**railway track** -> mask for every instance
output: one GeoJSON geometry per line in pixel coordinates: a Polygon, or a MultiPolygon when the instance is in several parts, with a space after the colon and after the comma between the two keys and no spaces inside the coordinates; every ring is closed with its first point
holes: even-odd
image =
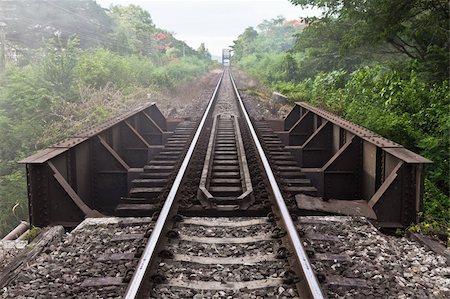
{"type": "MultiPolygon", "coordinates": [[[[226,68],[189,144],[182,147],[182,141],[176,151],[185,155],[171,186],[141,257],[127,288],[124,298],[172,298],[244,296],[318,298],[324,298],[323,294],[303,246],[256,132],[240,97],[231,74],[226,68]],[[203,210],[214,210],[216,218],[205,217],[181,216],[186,202],[191,206],[200,203],[203,210]],[[257,208],[264,206],[270,212],[268,217],[244,217],[255,203],[257,208]],[[198,185],[191,177],[199,174],[199,163],[203,161],[198,185]],[[202,153],[204,157],[196,157],[196,152],[202,153]],[[246,159],[249,151],[251,165],[246,159]],[[197,191],[192,197],[193,190],[197,191]]],[[[133,196],[128,201],[139,200],[147,204],[150,198],[158,198],[164,187],[158,186],[157,190],[146,179],[138,178],[130,192],[133,196]]],[[[152,170],[170,172],[176,163],[165,166],[154,166],[152,170]]],[[[189,139],[184,135],[183,141],[189,139]]]]}
{"type": "MultiPolygon", "coordinates": [[[[395,144],[328,113],[304,103],[298,103],[284,121],[249,118],[245,105],[253,109],[252,103],[241,99],[231,74],[226,68],[215,86],[211,84],[202,94],[201,100],[207,106],[204,111],[182,121],[166,119],[154,104],[148,104],[50,148],[26,160],[33,223],[38,225],[63,224],[66,228],[75,227],[78,217],[89,217],[69,234],[62,236],[63,227],[53,227],[43,239],[61,238],[46,245],[37,260],[24,264],[21,259],[10,267],[11,272],[0,278],[4,298],[54,297],[113,298],[333,298],[393,298],[404,297],[425,298],[427,294],[444,294],[448,283],[443,260],[433,256],[432,263],[442,268],[428,272],[423,280],[417,278],[419,251],[425,270],[430,266],[429,256],[421,249],[406,242],[386,240],[367,219],[374,219],[372,207],[388,201],[390,205],[399,201],[391,193],[411,185],[411,173],[421,174],[421,162],[428,162],[395,144]],[[354,215],[366,217],[316,216],[318,212],[354,215]],[[88,218],[100,214],[90,208],[98,208],[102,213],[123,217],[88,218]],[[424,288],[417,282],[443,286],[438,291],[424,288]],[[369,190],[372,184],[382,184],[379,191],[369,190]],[[363,190],[370,200],[357,200],[363,190]],[[82,170],[85,165],[92,165],[91,173],[82,170]],[[46,213],[50,206],[55,212],[46,213]],[[363,175],[373,172],[373,177],[363,175]]],[[[405,203],[421,191],[419,183],[414,194],[407,188],[405,203]]],[[[375,216],[397,215],[380,209],[375,216]]],[[[396,209],[405,217],[412,215],[396,209]]],[[[383,222],[390,227],[399,224],[383,222]]],[[[409,223],[406,217],[400,223],[409,223]]]]}

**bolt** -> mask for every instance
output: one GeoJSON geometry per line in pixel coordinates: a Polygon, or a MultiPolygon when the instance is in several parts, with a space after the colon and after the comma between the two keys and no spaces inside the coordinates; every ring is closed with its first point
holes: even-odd
{"type": "Polygon", "coordinates": [[[275,228],[272,232],[272,233],[271,237],[275,239],[278,239],[284,237],[286,234],[287,233],[283,230],[279,228],[275,228]]]}
{"type": "Polygon", "coordinates": [[[127,270],[122,280],[123,283],[128,283],[130,282],[132,277],[134,273],[134,269],[131,269],[131,268],[127,270]]]}
{"type": "Polygon", "coordinates": [[[167,233],[167,237],[171,239],[175,239],[179,237],[179,232],[174,230],[169,230],[167,233]]]}
{"type": "Polygon", "coordinates": [[[289,250],[285,247],[280,247],[277,251],[276,258],[279,259],[286,259],[290,254],[289,250]]]}
{"type": "Polygon", "coordinates": [[[140,246],[136,248],[135,257],[137,258],[141,257],[144,251],[144,246],[140,245],[142,246],[140,246]]]}
{"type": "Polygon", "coordinates": [[[158,256],[165,259],[172,259],[174,258],[174,254],[171,251],[167,250],[163,250],[159,252],[158,256]]]}
{"type": "Polygon", "coordinates": [[[151,281],[152,281],[156,284],[160,284],[166,281],[166,277],[164,275],[160,274],[155,274],[151,276],[151,281]]]}

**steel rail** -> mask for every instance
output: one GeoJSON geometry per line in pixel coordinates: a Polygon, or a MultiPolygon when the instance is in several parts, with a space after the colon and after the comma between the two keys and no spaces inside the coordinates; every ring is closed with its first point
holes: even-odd
{"type": "Polygon", "coordinates": [[[160,239],[164,226],[168,219],[174,203],[176,195],[187,168],[195,147],[212,106],[223,78],[225,72],[223,72],[216,86],[213,94],[210,100],[194,136],[191,144],[182,163],[179,171],[176,177],[153,229],[143,253],[139,261],[135,272],[134,273],[123,298],[128,299],[133,299],[137,297],[144,280],[149,265],[157,247],[157,244],[160,239]]]}
{"type": "Polygon", "coordinates": [[[229,75],[237,98],[243,114],[263,164],[264,169],[268,177],[269,182],[283,221],[286,228],[289,240],[294,249],[297,261],[300,265],[307,284],[307,288],[310,293],[309,298],[320,299],[325,298],[319,284],[317,278],[314,273],[310,262],[300,239],[296,228],[293,222],[274,175],[254,128],[237,89],[233,76],[230,71],[229,75]]]}

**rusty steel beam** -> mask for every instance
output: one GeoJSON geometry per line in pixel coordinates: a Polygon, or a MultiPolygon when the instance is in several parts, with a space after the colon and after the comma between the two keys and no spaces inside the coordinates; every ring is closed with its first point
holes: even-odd
{"type": "Polygon", "coordinates": [[[323,167],[327,161],[331,158],[332,154],[331,145],[332,125],[327,121],[320,125],[303,144],[300,148],[301,155],[301,159],[300,167],[323,167]]]}
{"type": "MultiPolygon", "coordinates": [[[[406,149],[401,145],[385,138],[367,129],[346,120],[329,112],[303,102],[298,102],[284,121],[284,131],[289,136],[283,140],[288,140],[287,147],[293,154],[305,174],[313,183],[318,190],[319,196],[325,199],[338,200],[362,200],[366,202],[368,209],[373,209],[377,217],[378,225],[388,227],[405,227],[416,222],[423,207],[423,194],[424,166],[432,162],[406,149]]],[[[326,204],[320,204],[322,208],[326,209],[326,204]]]]}
{"type": "Polygon", "coordinates": [[[217,130],[218,120],[220,116],[219,114],[214,118],[212,126],[206,154],[205,158],[198,190],[197,194],[197,198],[201,204],[203,208],[207,209],[211,209],[213,206],[213,200],[214,198],[212,194],[208,191],[209,187],[209,183],[212,173],[213,164],[214,160],[214,151],[216,138],[215,138],[217,130]]]}
{"type": "Polygon", "coordinates": [[[151,147],[149,143],[147,143],[147,142],[139,132],[127,121],[125,121],[125,124],[139,141],[141,141],[144,146],[148,148],[150,148],[151,147]]]}
{"type": "Polygon", "coordinates": [[[148,160],[162,145],[167,126],[167,121],[154,103],[148,103],[96,126],[88,129],[53,145],[19,162],[26,165],[30,223],[34,226],[46,226],[52,224],[61,224],[67,226],[77,225],[86,216],[98,216],[105,213],[112,213],[120,198],[127,195],[129,178],[136,175],[142,168],[148,160]]]}
{"type": "Polygon", "coordinates": [[[297,122],[288,130],[289,134],[289,145],[303,145],[308,138],[313,134],[314,130],[314,114],[307,112],[300,116],[297,122]]]}
{"type": "Polygon", "coordinates": [[[86,217],[90,218],[94,218],[103,217],[104,215],[95,210],[92,209],[88,207],[73,189],[68,183],[57,169],[53,164],[52,162],[48,161],[47,163],[53,172],[53,176],[59,184],[64,190],[70,198],[84,214],[86,217]]]}
{"type": "Polygon", "coordinates": [[[131,168],[129,166],[120,156],[101,136],[97,136],[98,140],[99,138],[100,143],[106,150],[114,160],[115,161],[123,168],[123,170],[127,171],[131,168]]]}

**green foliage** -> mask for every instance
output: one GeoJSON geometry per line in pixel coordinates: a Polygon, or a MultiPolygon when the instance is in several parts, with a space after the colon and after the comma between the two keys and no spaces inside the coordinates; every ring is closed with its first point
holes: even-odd
{"type": "Polygon", "coordinates": [[[370,129],[428,158],[434,162],[427,170],[424,199],[425,213],[423,226],[445,229],[449,222],[449,198],[450,106],[448,34],[448,1],[437,0],[399,1],[385,0],[379,1],[291,0],[294,4],[320,6],[324,11],[323,17],[310,19],[307,27],[293,32],[285,31],[289,36],[279,34],[289,41],[294,33],[296,37],[295,45],[288,50],[273,45],[270,51],[260,45],[269,44],[274,40],[268,32],[277,30],[283,22],[279,20],[266,21],[258,27],[260,32],[248,27],[235,43],[233,63],[268,86],[288,96],[291,101],[307,101],[332,111],[354,122],[370,129]]]}
{"type": "Polygon", "coordinates": [[[403,75],[396,71],[392,71],[380,65],[374,65],[370,67],[364,67],[350,74],[342,70],[319,74],[312,80],[306,80],[300,83],[277,83],[275,88],[289,97],[292,101],[305,100],[326,108],[339,114],[350,120],[374,131],[409,148],[435,162],[427,168],[427,176],[424,195],[425,219],[427,223],[433,227],[445,228],[449,221],[449,162],[450,141],[448,137],[450,130],[450,117],[448,113],[448,109],[450,102],[450,89],[447,83],[429,85],[418,77],[415,71],[403,75]]]}
{"type": "Polygon", "coordinates": [[[269,52],[264,54],[253,54],[243,57],[241,61],[237,63],[238,66],[245,70],[250,74],[261,79],[264,83],[269,84],[273,82],[279,82],[283,81],[287,79],[286,72],[282,71],[285,54],[278,52],[269,52]]]}
{"type": "Polygon", "coordinates": [[[264,20],[263,23],[258,26],[259,32],[252,27],[248,27],[234,42],[233,49],[233,63],[240,63],[242,59],[249,55],[265,56],[268,53],[272,53],[284,51],[291,49],[293,47],[295,39],[294,34],[302,31],[305,25],[287,21],[282,17],[278,17],[271,20],[264,20]]]}
{"type": "Polygon", "coordinates": [[[170,59],[175,59],[181,57],[182,57],[182,51],[180,49],[173,47],[171,47],[167,49],[165,55],[170,59]]]}
{"type": "Polygon", "coordinates": [[[426,179],[424,185],[425,189],[424,198],[424,208],[426,212],[424,215],[424,222],[428,223],[431,229],[438,231],[445,231],[449,229],[448,225],[450,222],[450,198],[439,190],[429,179],[426,179]]]}
{"type": "Polygon", "coordinates": [[[42,79],[43,80],[42,85],[49,89],[53,90],[57,96],[65,100],[71,101],[76,100],[76,96],[73,84],[74,78],[74,69],[77,63],[79,48],[78,49],[79,41],[77,38],[70,38],[65,41],[58,37],[49,40],[44,53],[42,56],[42,60],[39,67],[39,72],[42,79]]]}
{"type": "Polygon", "coordinates": [[[171,59],[169,63],[159,66],[155,66],[148,58],[134,55],[125,56],[121,56],[104,49],[97,49],[92,52],[83,54],[80,59],[80,63],[77,69],[79,81],[83,85],[93,86],[99,88],[111,83],[123,89],[135,86],[145,87],[166,88],[170,88],[181,82],[188,80],[205,72],[211,65],[210,61],[203,60],[196,57],[179,57],[176,59],[171,59]]]}
{"type": "Polygon", "coordinates": [[[343,69],[351,72],[357,69],[364,63],[375,59],[380,60],[380,54],[385,50],[381,47],[375,46],[363,43],[356,39],[355,32],[351,35],[347,33],[355,28],[360,28],[362,21],[355,24],[354,20],[330,17],[314,21],[299,34],[298,33],[294,51],[298,53],[303,53],[303,57],[298,63],[302,71],[297,80],[300,81],[307,78],[311,78],[322,72],[326,72],[339,69],[343,69]]]}
{"type": "Polygon", "coordinates": [[[2,3],[0,11],[0,19],[4,21],[4,29],[8,43],[14,43],[16,49],[20,49],[17,53],[19,59],[23,58],[22,55],[26,55],[27,49],[45,47],[48,39],[52,39],[56,33],[65,40],[76,34],[80,40],[80,44],[82,48],[105,45],[108,40],[108,35],[111,31],[111,18],[106,14],[105,10],[92,0],[70,0],[58,1],[35,0],[31,1],[10,1],[2,3]]]}
{"type": "MultiPolygon", "coordinates": [[[[293,3],[303,6],[310,5],[324,8],[326,17],[310,27],[313,32],[325,28],[334,33],[338,30],[337,39],[327,46],[328,49],[337,48],[328,53],[340,53],[336,49],[342,49],[346,52],[358,51],[367,47],[377,47],[385,45],[386,52],[392,50],[407,57],[418,61],[422,72],[430,82],[438,82],[447,79],[450,71],[448,62],[450,57],[449,53],[448,24],[450,3],[444,0],[419,0],[415,1],[405,0],[388,0],[352,1],[329,0],[289,0],[293,3]]],[[[319,34],[313,39],[320,43],[323,36],[319,34]]],[[[302,44],[302,37],[299,37],[299,43],[302,44]]]]}
{"type": "Polygon", "coordinates": [[[233,56],[233,60],[236,61],[240,61],[244,56],[249,54],[251,53],[255,53],[254,42],[258,36],[258,33],[253,27],[249,27],[245,29],[245,30],[242,34],[238,36],[238,38],[234,43],[233,47],[232,47],[234,51],[233,56]]]}
{"type": "Polygon", "coordinates": [[[201,58],[207,59],[211,59],[211,55],[208,50],[205,46],[205,44],[203,43],[201,43],[198,49],[197,50],[197,51],[199,54],[201,58]]]}
{"type": "Polygon", "coordinates": [[[39,234],[41,231],[41,229],[34,226],[32,226],[24,237],[24,240],[28,241],[29,243],[35,239],[39,234]]]}
{"type": "Polygon", "coordinates": [[[209,68],[211,64],[208,60],[204,60],[194,57],[181,57],[177,62],[173,64],[169,64],[162,67],[162,72],[164,72],[169,79],[170,84],[166,87],[170,87],[175,85],[182,81],[191,79],[205,72],[209,68]]]}
{"type": "Polygon", "coordinates": [[[155,31],[155,27],[149,13],[140,7],[135,5],[131,5],[127,6],[112,6],[109,14],[112,18],[116,27],[112,35],[112,49],[121,54],[133,54],[150,55],[154,50],[154,44],[153,35],[155,31]]]}
{"type": "MultiPolygon", "coordinates": [[[[82,49],[79,42],[87,37],[80,34],[80,39],[58,36],[47,41],[44,48],[26,52],[29,60],[21,60],[20,64],[8,63],[5,71],[0,72],[0,237],[6,233],[21,220],[27,218],[27,197],[25,171],[21,166],[17,165],[17,161],[50,144],[72,133],[74,128],[82,129],[84,125],[91,125],[103,121],[126,106],[122,99],[136,90],[145,90],[144,96],[157,90],[168,89],[202,74],[213,65],[205,47],[198,53],[165,31],[155,27],[149,13],[139,7],[131,5],[126,7],[112,7],[108,15],[100,14],[102,18],[106,16],[110,20],[101,24],[115,24],[106,28],[110,35],[111,43],[108,48],[102,47],[82,49]],[[73,124],[72,127],[54,125],[60,122],[73,124]]],[[[96,4],[92,1],[66,1],[82,3],[89,2],[96,4]]],[[[64,8],[65,0],[59,4],[64,8]]]]}
{"type": "Polygon", "coordinates": [[[54,100],[50,92],[39,84],[41,81],[38,71],[31,67],[26,67],[21,69],[13,67],[8,70],[0,79],[0,141],[2,145],[0,148],[0,175],[4,175],[15,169],[14,162],[17,158],[25,155],[40,145],[36,141],[35,137],[42,129],[45,125],[47,119],[52,119],[47,115],[50,107],[52,107],[54,100]]]}
{"type": "Polygon", "coordinates": [[[9,232],[11,228],[19,224],[21,219],[27,219],[27,201],[26,199],[27,191],[25,174],[23,169],[17,169],[6,175],[0,176],[0,211],[2,211],[0,214],[0,236],[3,236],[9,232]]]}
{"type": "MultiPolygon", "coordinates": [[[[234,64],[275,90],[287,95],[291,101],[307,101],[332,111],[345,118],[370,129],[432,160],[433,164],[427,167],[425,182],[423,221],[412,228],[424,232],[443,232],[449,234],[450,212],[449,182],[450,124],[450,89],[448,79],[449,68],[448,41],[448,4],[438,0],[434,1],[365,1],[360,3],[328,0],[298,0],[298,4],[312,4],[326,9],[325,18],[314,19],[307,28],[296,34],[296,46],[287,51],[275,47],[268,51],[260,51],[260,45],[270,38],[249,28],[235,42],[234,64]],[[401,8],[398,19],[395,14],[401,8]]],[[[266,22],[262,27],[272,26],[266,22]]]]}
{"type": "Polygon", "coordinates": [[[103,87],[110,83],[114,84],[120,88],[125,88],[132,85],[146,87],[150,85],[153,71],[155,67],[151,60],[147,58],[135,55],[122,56],[108,50],[99,48],[84,52],[80,55],[78,64],[76,70],[77,77],[80,84],[87,86],[92,86],[98,88],[103,87]]]}

